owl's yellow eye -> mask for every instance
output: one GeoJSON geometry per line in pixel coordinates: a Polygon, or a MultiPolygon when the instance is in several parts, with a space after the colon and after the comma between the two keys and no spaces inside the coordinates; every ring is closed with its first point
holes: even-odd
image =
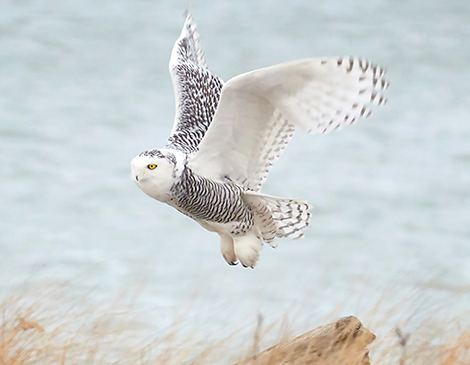
{"type": "Polygon", "coordinates": [[[147,167],[151,170],[155,169],[157,166],[158,165],[153,164],[149,164],[147,167]]]}

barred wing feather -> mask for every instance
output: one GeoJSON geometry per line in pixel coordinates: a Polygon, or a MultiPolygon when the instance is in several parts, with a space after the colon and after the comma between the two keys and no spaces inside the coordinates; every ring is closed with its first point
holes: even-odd
{"type": "Polygon", "coordinates": [[[188,13],[180,36],[175,43],[170,58],[169,68],[173,83],[175,95],[176,109],[174,125],[166,147],[179,149],[186,153],[194,152],[205,134],[212,120],[218,104],[223,83],[220,79],[212,74],[207,68],[203,53],[199,45],[199,36],[190,14],[188,13]]]}
{"type": "Polygon", "coordinates": [[[224,85],[219,104],[212,123],[201,143],[198,150],[189,162],[189,166],[198,174],[219,181],[232,181],[242,185],[253,191],[259,191],[269,172],[270,167],[280,156],[297,127],[308,133],[326,133],[355,122],[357,118],[370,116],[370,106],[383,104],[386,100],[380,92],[389,85],[384,78],[384,70],[363,59],[349,58],[317,58],[295,61],[253,71],[233,78],[224,85]]]}

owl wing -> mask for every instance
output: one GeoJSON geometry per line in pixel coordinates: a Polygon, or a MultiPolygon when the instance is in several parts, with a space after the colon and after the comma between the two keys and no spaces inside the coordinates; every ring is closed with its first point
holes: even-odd
{"type": "Polygon", "coordinates": [[[297,128],[310,133],[326,133],[355,122],[357,118],[369,116],[371,104],[383,104],[386,100],[380,92],[389,85],[384,78],[384,70],[363,59],[348,58],[317,58],[295,61],[253,71],[230,79],[223,87],[220,102],[211,125],[197,151],[189,162],[189,166],[197,173],[209,178],[220,181],[232,181],[242,185],[253,191],[259,191],[269,172],[271,165],[279,158],[292,135],[297,128]]]}
{"type": "Polygon", "coordinates": [[[167,143],[167,148],[175,148],[188,153],[194,152],[204,136],[212,120],[219,101],[223,82],[217,77],[211,74],[207,68],[203,53],[199,45],[199,36],[190,13],[186,12],[186,20],[181,33],[174,45],[170,58],[169,69],[174,87],[176,108],[174,125],[167,143]]]}

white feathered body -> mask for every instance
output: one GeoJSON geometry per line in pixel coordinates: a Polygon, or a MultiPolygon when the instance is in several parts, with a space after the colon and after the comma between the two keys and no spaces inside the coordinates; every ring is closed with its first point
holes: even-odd
{"type": "Polygon", "coordinates": [[[223,256],[231,264],[235,264],[239,258],[243,265],[253,267],[256,263],[263,242],[271,244],[275,237],[285,237],[300,238],[303,230],[308,224],[310,213],[308,203],[291,199],[275,198],[251,191],[245,187],[229,181],[215,181],[196,174],[191,169],[186,162],[188,157],[180,151],[166,148],[165,149],[144,151],[132,161],[132,172],[138,185],[146,194],[155,199],[168,204],[196,221],[207,230],[218,233],[221,237],[222,252],[227,245],[226,250],[231,251],[223,256]],[[245,246],[238,243],[239,249],[248,246],[248,256],[241,259],[244,254],[235,254],[235,242],[246,242],[245,246]],[[145,169],[149,165],[157,165],[154,170],[145,169]],[[251,251],[253,244],[256,249],[251,251]]]}
{"type": "Polygon", "coordinates": [[[173,49],[170,66],[176,97],[176,115],[173,129],[165,148],[144,151],[132,161],[132,174],[138,186],[148,195],[171,206],[200,223],[203,227],[220,235],[220,246],[223,257],[230,265],[239,261],[245,266],[255,267],[263,242],[271,244],[276,237],[301,238],[310,218],[309,205],[304,201],[272,197],[260,192],[272,164],[278,159],[297,128],[312,133],[326,133],[353,123],[359,118],[369,116],[371,104],[382,104],[386,101],[379,91],[388,86],[383,69],[358,58],[315,58],[291,62],[258,70],[235,77],[225,84],[208,71],[199,46],[199,37],[189,14],[182,32],[173,49]]]}

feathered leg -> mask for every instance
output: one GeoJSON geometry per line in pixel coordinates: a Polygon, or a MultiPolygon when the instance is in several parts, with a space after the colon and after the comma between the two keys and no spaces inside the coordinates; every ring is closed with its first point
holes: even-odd
{"type": "Polygon", "coordinates": [[[234,266],[232,265],[237,265],[238,263],[237,257],[234,251],[234,243],[233,239],[229,236],[220,234],[220,249],[223,257],[228,264],[234,266]]]}
{"type": "Polygon", "coordinates": [[[251,231],[245,234],[233,237],[235,254],[238,258],[238,259],[244,267],[249,267],[254,268],[259,258],[260,253],[262,249],[262,242],[260,238],[258,238],[256,234],[251,231]]]}

